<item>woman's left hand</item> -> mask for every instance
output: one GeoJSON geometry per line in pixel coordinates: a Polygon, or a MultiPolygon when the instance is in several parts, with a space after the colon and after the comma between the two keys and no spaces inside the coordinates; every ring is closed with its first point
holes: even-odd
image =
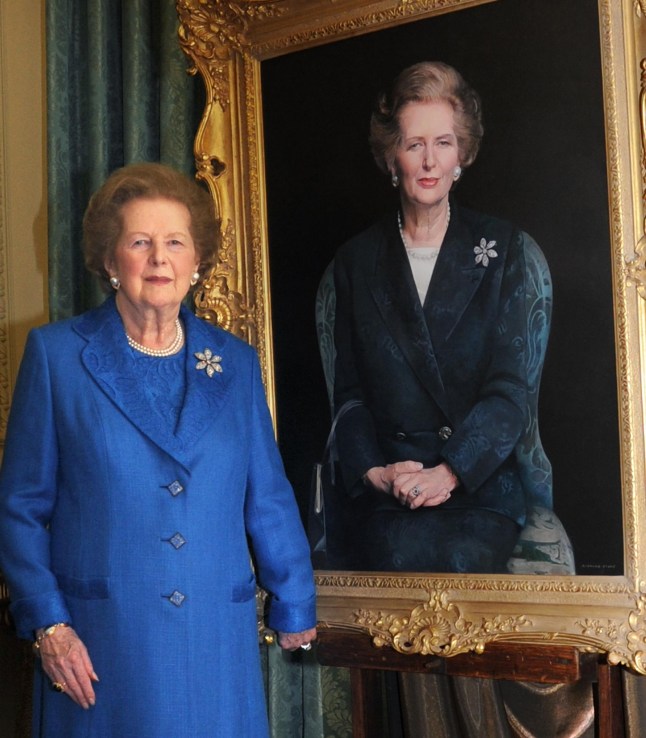
{"type": "Polygon", "coordinates": [[[436,506],[448,500],[452,492],[459,484],[459,480],[446,463],[442,463],[437,466],[423,469],[418,472],[398,474],[393,484],[393,494],[401,504],[413,509],[424,507],[436,506]]]}
{"type": "Polygon", "coordinates": [[[316,639],[316,628],[312,628],[303,632],[293,633],[278,632],[278,643],[284,650],[294,651],[300,647],[305,647],[304,650],[309,650],[309,644],[316,639]]]}
{"type": "MultiPolygon", "coordinates": [[[[98,679],[85,646],[72,627],[57,627],[55,631],[40,640],[38,650],[43,669],[57,690],[64,693],[75,702],[85,709],[94,706],[96,698],[93,685],[98,679]]],[[[43,631],[39,630],[37,634],[43,631]]]]}

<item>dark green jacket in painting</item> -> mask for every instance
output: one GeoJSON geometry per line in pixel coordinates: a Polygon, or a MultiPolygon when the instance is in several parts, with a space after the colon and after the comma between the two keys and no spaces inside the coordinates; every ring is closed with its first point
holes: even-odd
{"type": "Polygon", "coordinates": [[[462,209],[452,200],[450,221],[423,306],[420,302],[394,213],[341,246],[335,258],[336,320],[335,408],[352,398],[364,403],[345,415],[337,428],[338,449],[346,483],[353,496],[369,497],[372,508],[401,508],[392,497],[366,491],[359,481],[368,468],[411,459],[432,467],[446,460],[462,482],[444,506],[488,509],[503,514],[523,526],[526,514],[526,501],[514,452],[527,415],[527,330],[523,241],[526,235],[507,222],[462,209]]]}

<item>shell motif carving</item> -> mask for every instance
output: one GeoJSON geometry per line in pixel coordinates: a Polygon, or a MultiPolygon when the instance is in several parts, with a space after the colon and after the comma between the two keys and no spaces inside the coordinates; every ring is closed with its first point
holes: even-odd
{"type": "Polygon", "coordinates": [[[487,642],[501,639],[501,634],[520,633],[524,627],[532,626],[531,620],[523,616],[503,618],[498,616],[490,620],[484,618],[479,622],[468,621],[462,615],[458,606],[450,600],[447,592],[428,591],[428,601],[414,608],[409,615],[361,610],[354,612],[355,623],[369,631],[375,646],[380,647],[388,646],[401,653],[442,656],[446,657],[473,650],[477,653],[482,653],[487,642]]]}

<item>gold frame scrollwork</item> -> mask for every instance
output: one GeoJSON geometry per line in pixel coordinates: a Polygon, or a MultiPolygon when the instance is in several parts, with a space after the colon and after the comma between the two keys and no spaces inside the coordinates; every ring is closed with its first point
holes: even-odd
{"type": "MultiPolygon", "coordinates": [[[[646,162],[646,2],[642,0],[598,0],[602,67],[600,71],[604,93],[619,408],[623,506],[624,575],[563,577],[471,575],[394,575],[347,572],[318,572],[319,614],[324,626],[349,628],[370,635],[375,645],[392,647],[400,652],[447,656],[470,650],[481,651],[492,641],[506,641],[573,645],[582,650],[606,653],[611,663],[621,663],[646,675],[646,487],[644,467],[646,388],[646,162]]],[[[195,140],[196,175],[208,185],[223,225],[219,262],[196,297],[197,311],[207,319],[214,320],[258,347],[271,409],[275,411],[262,118],[261,62],[265,59],[384,28],[497,0],[177,0],[181,45],[190,60],[192,72],[202,75],[206,90],[206,107],[195,140]]]]}
{"type": "MultiPolygon", "coordinates": [[[[191,73],[199,73],[204,80],[206,89],[206,108],[194,142],[197,177],[207,185],[214,199],[222,225],[222,243],[217,264],[194,297],[199,316],[217,323],[256,346],[264,372],[267,387],[273,384],[271,345],[268,339],[271,332],[266,271],[259,266],[264,263],[263,245],[266,241],[266,221],[259,194],[259,159],[262,155],[261,142],[256,138],[260,127],[256,102],[259,98],[254,61],[249,52],[248,27],[253,20],[273,17],[281,12],[275,7],[284,0],[211,3],[192,0],[180,0],[177,4],[180,44],[192,62],[191,73]],[[238,90],[246,90],[244,100],[237,96],[238,90]]],[[[270,408],[275,411],[275,404],[270,394],[270,408]]]]}
{"type": "MultiPolygon", "coordinates": [[[[642,223],[642,235],[635,247],[635,257],[627,260],[626,273],[628,281],[636,286],[641,297],[646,299],[646,217],[642,223]]],[[[646,59],[642,58],[640,64],[639,118],[642,144],[641,168],[642,178],[646,183],[646,59]]],[[[636,13],[640,17],[645,17],[646,3],[636,1],[635,6],[636,13]]],[[[646,203],[646,186],[642,194],[642,203],[646,203]]]]}

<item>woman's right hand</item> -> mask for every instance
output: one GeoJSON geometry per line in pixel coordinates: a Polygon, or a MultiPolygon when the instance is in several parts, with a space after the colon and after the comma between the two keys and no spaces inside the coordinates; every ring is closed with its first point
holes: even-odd
{"type": "Polygon", "coordinates": [[[376,490],[389,494],[393,494],[393,484],[398,475],[405,473],[419,472],[423,467],[423,463],[411,460],[407,460],[384,466],[377,467],[373,467],[364,474],[364,482],[369,484],[376,490]]]}
{"type": "Polygon", "coordinates": [[[95,704],[96,698],[92,683],[100,680],[94,671],[87,649],[72,627],[58,627],[49,635],[40,640],[38,650],[42,663],[43,669],[52,682],[63,686],[63,692],[83,708],[88,709],[95,704]]]}

